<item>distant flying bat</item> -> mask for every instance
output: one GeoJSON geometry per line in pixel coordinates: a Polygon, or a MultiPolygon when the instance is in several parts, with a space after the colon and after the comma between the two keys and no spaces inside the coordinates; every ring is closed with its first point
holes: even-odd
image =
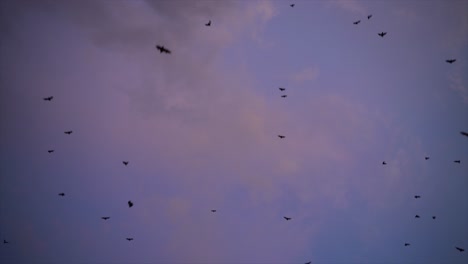
{"type": "Polygon", "coordinates": [[[10,243],[8,241],[4,240],[4,244],[10,243]]]}
{"type": "Polygon", "coordinates": [[[127,161],[123,161],[123,163],[126,167],[127,166],[129,162],[127,161]]]}
{"type": "Polygon", "coordinates": [[[53,150],[48,150],[48,153],[53,153],[55,151],[53,150]]]}
{"type": "Polygon", "coordinates": [[[464,250],[463,248],[455,247],[455,248],[461,252],[465,251],[464,250]]]}
{"type": "Polygon", "coordinates": [[[406,243],[403,245],[408,246],[410,245],[410,243],[406,243]]]}
{"type": "Polygon", "coordinates": [[[109,217],[100,217],[104,220],[107,220],[111,218],[109,217]]]}
{"type": "Polygon", "coordinates": [[[51,96],[49,97],[43,98],[43,100],[50,101],[55,97],[51,96]]]}
{"type": "Polygon", "coordinates": [[[125,238],[129,241],[132,241],[134,239],[132,238],[125,238]]]}
{"type": "Polygon", "coordinates": [[[413,197],[417,199],[421,197],[422,196],[416,195],[413,197]]]}
{"type": "Polygon", "coordinates": [[[215,210],[211,210],[212,213],[213,211],[213,213],[217,211],[215,210]]]}
{"type": "Polygon", "coordinates": [[[277,136],[282,139],[286,137],[285,136],[279,135],[277,136]]]}
{"type": "Polygon", "coordinates": [[[288,221],[292,219],[289,217],[284,217],[284,219],[288,221]]]}
{"type": "Polygon", "coordinates": [[[380,36],[383,37],[388,33],[386,32],[382,32],[377,34],[380,36]]]}
{"type": "Polygon", "coordinates": [[[287,97],[287,95],[283,95],[280,97],[285,98],[287,97]]]}
{"type": "Polygon", "coordinates": [[[69,130],[71,131],[65,131],[64,133],[69,135],[74,131],[69,130]]]}
{"type": "Polygon", "coordinates": [[[418,215],[416,215],[415,218],[420,218],[420,216],[418,215]]]}
{"type": "Polygon", "coordinates": [[[65,193],[60,193],[57,195],[61,196],[65,196],[65,193]]]}
{"type": "Polygon", "coordinates": [[[311,264],[311,261],[307,262],[304,264],[311,264]]]}
{"type": "Polygon", "coordinates": [[[279,90],[282,91],[286,90],[284,89],[286,88],[281,88],[280,86],[279,90]]]}
{"type": "Polygon", "coordinates": [[[463,135],[468,137],[468,133],[463,131],[459,132],[463,135]]]}
{"type": "Polygon", "coordinates": [[[429,158],[430,157],[425,157],[425,160],[428,160],[429,158]]]}
{"type": "Polygon", "coordinates": [[[161,52],[159,53],[164,53],[171,54],[171,51],[166,48],[163,46],[161,46],[157,45],[156,48],[161,52]]]}
{"type": "Polygon", "coordinates": [[[461,163],[461,161],[460,160],[456,160],[453,162],[457,163],[461,163]]]}
{"type": "Polygon", "coordinates": [[[432,219],[436,219],[436,216],[432,216],[432,219]]]}
{"type": "Polygon", "coordinates": [[[128,200],[128,204],[129,208],[133,206],[133,202],[129,201],[128,200]]]}
{"type": "Polygon", "coordinates": [[[372,16],[373,15],[368,15],[367,17],[369,20],[372,16]]]}
{"type": "Polygon", "coordinates": [[[211,20],[209,20],[209,22],[204,25],[206,26],[211,26],[211,20]]]}
{"type": "Polygon", "coordinates": [[[450,64],[451,64],[455,62],[457,60],[455,59],[450,59],[445,61],[450,64]]]}
{"type": "Polygon", "coordinates": [[[292,7],[293,7],[296,5],[294,4],[289,5],[292,7]]]}
{"type": "Polygon", "coordinates": [[[359,20],[355,22],[352,23],[356,25],[360,23],[362,21],[359,20]]]}
{"type": "Polygon", "coordinates": [[[382,163],[382,165],[386,165],[387,164],[384,160],[382,163]]]}

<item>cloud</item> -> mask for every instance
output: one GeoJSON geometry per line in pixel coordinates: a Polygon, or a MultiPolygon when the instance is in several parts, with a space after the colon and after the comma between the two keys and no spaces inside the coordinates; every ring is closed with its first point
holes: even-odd
{"type": "Polygon", "coordinates": [[[319,71],[317,67],[308,67],[299,72],[295,74],[294,74],[290,77],[293,81],[301,83],[307,81],[311,81],[315,80],[318,76],[319,75],[319,71]]]}

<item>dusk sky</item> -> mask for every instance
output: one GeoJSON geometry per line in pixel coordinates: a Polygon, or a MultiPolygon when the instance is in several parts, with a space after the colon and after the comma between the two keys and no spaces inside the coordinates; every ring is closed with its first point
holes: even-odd
{"type": "Polygon", "coordinates": [[[386,263],[455,264],[468,263],[468,252],[459,252],[455,247],[468,249],[468,138],[459,132],[468,130],[468,0],[399,0],[207,1],[187,0],[155,1],[133,0],[0,0],[0,262],[8,264],[60,263],[277,264],[348,264],[382,264],[386,263]],[[172,54],[159,53],[156,44],[168,48],[172,54]]]}

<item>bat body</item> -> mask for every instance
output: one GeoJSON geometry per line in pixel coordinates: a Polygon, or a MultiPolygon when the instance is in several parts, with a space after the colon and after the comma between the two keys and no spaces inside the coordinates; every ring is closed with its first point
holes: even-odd
{"type": "Polygon", "coordinates": [[[289,5],[292,7],[293,7],[296,5],[294,4],[289,5]]]}
{"type": "Polygon", "coordinates": [[[48,150],[48,153],[53,153],[55,151],[53,150],[48,150]]]}
{"type": "Polygon", "coordinates": [[[50,97],[48,97],[42,99],[46,101],[50,101],[55,97],[51,96],[48,96],[50,97]]]}
{"type": "Polygon", "coordinates": [[[69,130],[71,131],[65,131],[64,133],[69,135],[74,131],[69,130]]]}
{"type": "Polygon", "coordinates": [[[455,59],[450,59],[445,61],[450,64],[451,64],[455,62],[457,60],[455,59]]]}
{"type": "Polygon", "coordinates": [[[156,48],[161,52],[159,53],[163,53],[172,54],[170,53],[172,52],[163,46],[157,45],[156,48]]]}
{"type": "Polygon", "coordinates": [[[367,17],[369,20],[372,16],[373,15],[368,15],[367,17]]]}
{"type": "Polygon", "coordinates": [[[311,264],[311,261],[307,262],[304,264],[311,264]]]}
{"type": "Polygon", "coordinates": [[[465,251],[464,250],[463,248],[455,247],[455,248],[461,252],[465,251]]]}
{"type": "Polygon", "coordinates": [[[468,133],[463,131],[459,132],[462,133],[460,134],[468,137],[468,133]]]}
{"type": "Polygon", "coordinates": [[[279,89],[280,91],[284,91],[286,89],[281,87],[279,89]]]}
{"type": "Polygon", "coordinates": [[[416,215],[415,218],[420,218],[420,216],[418,215],[416,215]]]}
{"type": "Polygon", "coordinates": [[[65,196],[65,193],[60,193],[57,195],[61,196],[65,196]]]}
{"type": "Polygon", "coordinates": [[[432,219],[436,219],[436,216],[432,216],[432,219]]]}
{"type": "Polygon", "coordinates": [[[132,201],[128,201],[128,204],[129,208],[133,206],[133,202],[132,201]]]}
{"type": "Polygon", "coordinates": [[[403,245],[408,246],[410,245],[410,243],[406,243],[403,245]]]}
{"type": "Polygon", "coordinates": [[[287,95],[283,95],[280,97],[285,98],[287,97],[287,95]]]}
{"type": "Polygon", "coordinates": [[[211,20],[209,20],[209,22],[204,25],[206,26],[211,26],[211,20]]]}
{"type": "Polygon", "coordinates": [[[383,37],[388,33],[386,32],[382,32],[377,34],[380,36],[383,37]]]}
{"type": "Polygon", "coordinates": [[[386,165],[387,164],[384,160],[382,163],[382,165],[386,165]]]}
{"type": "Polygon", "coordinates": [[[129,161],[123,161],[123,163],[126,167],[128,165],[129,161]]]}
{"type": "Polygon", "coordinates": [[[286,137],[285,136],[279,135],[277,136],[282,139],[286,137]]]}
{"type": "Polygon", "coordinates": [[[217,211],[215,210],[211,210],[212,213],[213,211],[213,213],[217,211]]]}
{"type": "Polygon", "coordinates": [[[10,242],[7,241],[5,239],[3,243],[6,244],[10,242]]]}
{"type": "Polygon", "coordinates": [[[288,221],[292,219],[289,217],[284,217],[284,219],[288,221]]]}
{"type": "Polygon", "coordinates": [[[462,162],[460,160],[456,160],[453,162],[458,163],[460,164],[462,162]]]}
{"type": "Polygon", "coordinates": [[[425,157],[425,160],[428,160],[429,158],[430,157],[425,157]]]}
{"type": "Polygon", "coordinates": [[[109,217],[100,217],[104,220],[107,220],[111,218],[109,217]]]}
{"type": "Polygon", "coordinates": [[[356,21],[352,23],[356,25],[358,24],[362,21],[360,20],[356,21]]]}
{"type": "Polygon", "coordinates": [[[125,238],[129,241],[132,241],[134,239],[132,238],[125,238]]]}
{"type": "Polygon", "coordinates": [[[422,196],[417,195],[413,197],[417,199],[421,197],[422,196]]]}

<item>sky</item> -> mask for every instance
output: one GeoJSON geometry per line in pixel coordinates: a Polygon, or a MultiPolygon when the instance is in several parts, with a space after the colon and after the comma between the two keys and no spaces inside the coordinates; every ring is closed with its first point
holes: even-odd
{"type": "Polygon", "coordinates": [[[0,0],[0,241],[0,262],[24,264],[45,263],[130,263],[297,264],[394,263],[455,264],[468,262],[467,252],[459,252],[454,247],[468,248],[468,139],[459,133],[468,129],[468,0],[391,1],[319,0],[298,1],[96,0],[65,1],[51,0],[0,0]],[[173,53],[160,53],[154,46],[163,45],[173,53]],[[42,99],[53,95],[51,102],[42,99]],[[451,65],[446,59],[457,59],[451,65]]]}

